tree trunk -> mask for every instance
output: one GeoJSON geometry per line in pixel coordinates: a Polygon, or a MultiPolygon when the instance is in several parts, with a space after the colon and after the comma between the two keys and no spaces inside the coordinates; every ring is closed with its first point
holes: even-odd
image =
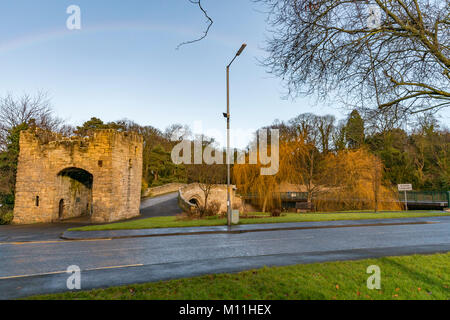
{"type": "Polygon", "coordinates": [[[202,211],[203,211],[202,214],[203,215],[205,214],[207,210],[207,206],[209,194],[209,192],[207,193],[205,193],[205,200],[204,207],[202,211]]]}
{"type": "Polygon", "coordinates": [[[377,163],[375,163],[375,166],[374,171],[375,169],[374,176],[373,186],[374,196],[374,210],[376,214],[378,211],[378,206],[380,183],[381,175],[380,177],[381,171],[380,165],[377,163]]]}
{"type": "Polygon", "coordinates": [[[267,212],[266,211],[267,198],[267,194],[264,199],[262,210],[263,213],[267,212]]]}

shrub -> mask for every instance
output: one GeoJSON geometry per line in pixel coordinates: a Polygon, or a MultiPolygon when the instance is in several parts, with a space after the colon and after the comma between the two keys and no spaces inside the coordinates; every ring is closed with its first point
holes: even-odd
{"type": "Polygon", "coordinates": [[[13,211],[11,210],[1,210],[0,208],[0,225],[4,225],[9,224],[12,222],[13,218],[13,211]]]}
{"type": "Polygon", "coordinates": [[[208,216],[214,216],[219,214],[219,209],[220,211],[221,204],[219,201],[215,200],[209,203],[207,208],[205,211],[205,215],[208,216]]]}
{"type": "Polygon", "coordinates": [[[180,214],[176,215],[176,219],[179,220],[194,220],[199,219],[201,218],[200,211],[198,207],[192,207],[188,209],[190,210],[184,211],[180,214]]]}
{"type": "Polygon", "coordinates": [[[201,208],[194,206],[195,207],[190,207],[190,209],[186,213],[189,218],[199,218],[201,216],[201,212],[202,212],[201,208]]]}
{"type": "Polygon", "coordinates": [[[280,217],[281,215],[281,210],[279,209],[273,209],[271,212],[271,216],[274,217],[280,217]]]}

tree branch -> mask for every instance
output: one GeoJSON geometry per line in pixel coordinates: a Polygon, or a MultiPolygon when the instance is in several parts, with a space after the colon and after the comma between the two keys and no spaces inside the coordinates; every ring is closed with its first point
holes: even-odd
{"type": "Polygon", "coordinates": [[[188,0],[193,4],[197,4],[199,8],[207,19],[208,25],[202,36],[199,38],[194,40],[183,42],[178,45],[176,49],[178,50],[181,46],[190,44],[201,41],[202,40],[208,35],[209,31],[212,26],[214,22],[209,15],[208,15],[206,10],[202,7],[201,0],[188,0]]]}

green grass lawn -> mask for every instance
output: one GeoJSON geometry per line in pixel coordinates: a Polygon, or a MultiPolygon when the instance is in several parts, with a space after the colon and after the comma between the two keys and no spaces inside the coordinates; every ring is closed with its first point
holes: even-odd
{"type": "Polygon", "coordinates": [[[217,274],[192,278],[151,283],[72,293],[72,292],[34,297],[30,299],[177,299],[182,300],[197,299],[201,300],[218,299],[265,299],[313,299],[317,300],[330,299],[437,299],[450,300],[450,253],[430,255],[418,255],[399,257],[391,257],[354,261],[336,262],[265,268],[233,274],[217,274]],[[381,270],[381,289],[369,290],[366,285],[369,275],[366,271],[369,265],[378,265],[381,270]]]}
{"type": "MultiPolygon", "coordinates": [[[[243,218],[240,220],[240,224],[284,223],[289,222],[331,221],[342,220],[380,219],[393,218],[431,217],[448,215],[450,214],[442,211],[398,211],[396,212],[381,212],[377,213],[371,212],[356,212],[334,213],[310,213],[306,214],[290,213],[280,217],[243,218]]],[[[156,217],[144,219],[109,224],[88,226],[69,229],[71,231],[117,230],[134,229],[166,228],[177,227],[214,226],[226,225],[226,219],[221,219],[216,217],[212,217],[195,220],[180,220],[173,216],[171,217],[156,217]]],[[[250,213],[254,215],[263,215],[260,213],[250,213]]]]}

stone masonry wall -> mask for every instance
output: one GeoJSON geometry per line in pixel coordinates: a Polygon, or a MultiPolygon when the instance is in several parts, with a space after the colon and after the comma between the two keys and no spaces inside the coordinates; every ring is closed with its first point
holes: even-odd
{"type": "Polygon", "coordinates": [[[68,219],[81,216],[90,214],[90,208],[92,205],[92,188],[87,187],[78,181],[69,177],[64,176],[59,176],[57,180],[59,184],[57,188],[58,192],[57,199],[64,199],[64,206],[63,215],[58,218],[64,219],[68,219]]]}
{"type": "Polygon", "coordinates": [[[182,187],[183,187],[187,184],[184,183],[171,183],[160,186],[148,188],[144,194],[145,197],[151,196],[152,197],[160,195],[169,193],[176,192],[182,187]]]}
{"type": "MultiPolygon", "coordinates": [[[[193,183],[181,188],[178,194],[188,202],[195,198],[200,205],[204,205],[204,193],[199,186],[198,183],[193,183]]],[[[221,205],[219,212],[222,213],[226,213],[227,209],[227,185],[215,185],[211,190],[208,199],[208,203],[211,203],[213,201],[219,201],[221,205]]],[[[231,200],[232,206],[240,208],[242,206],[242,202],[240,197],[236,196],[234,186],[231,186],[232,190],[231,195],[231,200]]]]}
{"type": "Polygon", "coordinates": [[[118,132],[113,130],[99,130],[90,138],[64,138],[55,134],[48,140],[42,138],[42,133],[39,129],[22,131],[20,139],[20,151],[16,184],[16,199],[14,211],[14,224],[24,224],[59,221],[60,201],[64,199],[64,219],[82,214],[91,214],[91,221],[96,223],[116,221],[137,216],[139,215],[140,193],[142,173],[142,158],[143,140],[139,134],[118,132]],[[72,171],[87,172],[93,176],[93,182],[91,188],[87,190],[76,187],[77,182],[70,177],[62,177],[68,181],[61,180],[61,172],[68,169],[72,171]]]}

